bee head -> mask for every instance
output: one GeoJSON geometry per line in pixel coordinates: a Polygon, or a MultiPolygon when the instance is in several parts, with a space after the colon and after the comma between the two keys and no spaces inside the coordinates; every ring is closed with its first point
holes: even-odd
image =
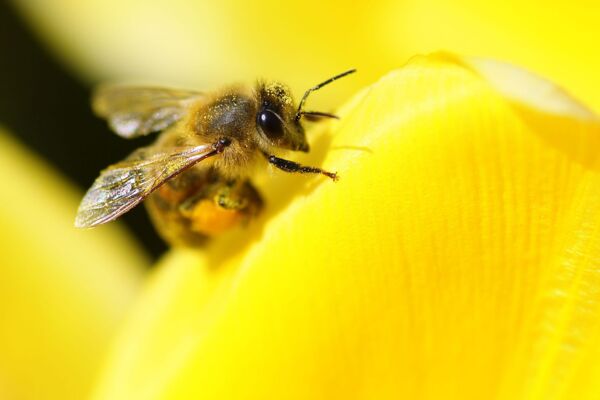
{"type": "Polygon", "coordinates": [[[259,83],[257,92],[258,102],[258,109],[256,117],[256,121],[257,129],[272,146],[290,150],[307,152],[309,148],[306,138],[305,132],[299,120],[295,118],[296,112],[296,108],[290,90],[284,85],[278,82],[265,83],[259,83]]]}
{"type": "Polygon", "coordinates": [[[307,152],[309,148],[301,121],[302,116],[310,120],[317,120],[321,118],[338,118],[330,113],[315,111],[307,111],[303,108],[309,94],[339,79],[355,72],[355,68],[334,76],[308,89],[304,94],[298,106],[296,108],[289,89],[279,82],[272,82],[267,84],[259,83],[257,93],[259,106],[256,118],[257,129],[271,145],[290,150],[307,152]]]}

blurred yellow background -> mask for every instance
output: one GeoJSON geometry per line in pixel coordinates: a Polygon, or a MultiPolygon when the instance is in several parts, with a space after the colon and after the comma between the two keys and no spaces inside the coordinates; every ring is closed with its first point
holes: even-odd
{"type": "Polygon", "coordinates": [[[403,64],[413,55],[445,50],[465,55],[482,56],[510,61],[537,72],[562,85],[596,110],[600,110],[600,55],[597,50],[599,36],[600,3],[593,1],[550,2],[537,0],[527,2],[516,0],[483,2],[475,0],[440,1],[430,0],[390,0],[363,2],[308,0],[282,2],[269,0],[258,3],[232,0],[216,1],[163,0],[153,1],[87,0],[15,0],[18,6],[42,39],[81,75],[90,80],[121,79],[156,82],[209,89],[233,81],[253,81],[256,77],[275,78],[286,81],[298,92],[334,73],[355,66],[360,73],[334,91],[326,91],[312,99],[316,105],[324,106],[340,100],[389,71],[403,64]]]}

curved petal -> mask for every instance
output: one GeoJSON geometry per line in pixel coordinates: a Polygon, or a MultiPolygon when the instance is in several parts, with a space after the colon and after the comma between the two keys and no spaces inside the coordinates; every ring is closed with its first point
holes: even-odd
{"type": "Polygon", "coordinates": [[[133,241],[121,230],[115,226],[95,231],[75,230],[72,223],[80,196],[44,164],[28,153],[8,135],[0,130],[0,181],[2,185],[0,204],[0,361],[0,397],[7,399],[80,399],[86,396],[111,338],[138,290],[141,276],[148,261],[133,241]]]}
{"type": "MultiPolygon", "coordinates": [[[[600,177],[597,150],[600,144],[600,125],[576,114],[550,115],[543,96],[526,104],[505,99],[495,88],[498,84],[483,78],[486,72],[450,55],[418,57],[361,92],[341,110],[342,120],[329,125],[306,162],[317,163],[325,156],[324,167],[340,172],[339,183],[275,173],[261,183],[269,204],[267,216],[247,231],[218,239],[205,253],[175,251],[163,260],[116,345],[98,389],[95,399],[160,398],[285,398],[289,399],[374,398],[380,399],[499,398],[591,398],[600,394],[595,346],[598,342],[600,292],[596,289],[600,226],[596,210],[600,194],[600,177]]],[[[523,80],[535,90],[537,80],[523,80]]],[[[551,105],[568,99],[546,99],[551,105]]]]}

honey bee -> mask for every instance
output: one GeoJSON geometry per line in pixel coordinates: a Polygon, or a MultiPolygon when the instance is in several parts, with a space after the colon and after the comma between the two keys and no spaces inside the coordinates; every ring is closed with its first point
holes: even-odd
{"type": "Polygon", "coordinates": [[[264,205],[261,195],[249,179],[256,165],[266,162],[285,172],[320,174],[337,181],[337,174],[275,156],[273,152],[277,149],[308,152],[309,148],[301,119],[338,118],[330,113],[304,110],[304,104],[311,93],[338,79],[355,72],[354,68],[337,75],[307,90],[297,107],[288,88],[280,82],[259,82],[253,87],[233,86],[211,93],[161,88],[114,86],[100,87],[92,97],[92,106],[97,115],[107,120],[111,128],[123,138],[130,139],[162,131],[153,144],[136,150],[125,159],[103,170],[83,198],[76,215],[75,226],[79,228],[93,227],[116,219],[144,200],[152,220],[162,238],[171,245],[197,246],[214,236],[256,216],[264,205]]]}

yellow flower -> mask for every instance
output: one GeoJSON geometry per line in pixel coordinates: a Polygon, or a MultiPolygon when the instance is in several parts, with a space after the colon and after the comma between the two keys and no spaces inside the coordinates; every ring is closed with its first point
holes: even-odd
{"type": "MultiPolygon", "coordinates": [[[[325,109],[358,88],[365,88],[339,111],[342,119],[311,131],[312,153],[297,160],[340,172],[340,182],[273,172],[257,179],[269,207],[250,227],[218,238],[204,251],[172,250],[156,267],[108,355],[91,397],[98,399],[260,398],[339,399],[592,399],[600,397],[599,240],[600,167],[597,155],[600,133],[598,118],[555,86],[505,64],[444,54],[415,58],[403,68],[396,69],[409,55],[447,48],[462,54],[486,54],[511,60],[549,76],[600,111],[599,77],[600,56],[595,52],[599,6],[576,1],[556,8],[540,2],[419,1],[352,3],[339,1],[265,2],[116,1],[20,0],[18,4],[43,36],[86,79],[123,78],[203,88],[264,76],[288,81],[296,92],[332,73],[356,66],[361,72],[335,89],[311,98],[311,104],[325,109]]],[[[0,397],[83,397],[88,392],[106,345],[137,288],[135,267],[129,282],[127,264],[144,264],[136,251],[131,262],[119,231],[102,231],[96,240],[51,221],[71,222],[73,216],[44,209],[35,199],[62,198],[60,193],[11,191],[15,198],[0,210],[10,222],[3,227],[12,273],[0,285],[8,300],[3,302],[4,327],[16,326],[0,340],[0,397]],[[65,250],[63,236],[81,241],[65,250]],[[44,279],[19,266],[35,265],[44,279]],[[94,281],[96,290],[81,290],[94,281]]],[[[2,167],[9,188],[47,180],[39,171],[12,177],[13,165],[26,167],[31,161],[19,154],[2,167]]]]}
{"type": "Polygon", "coordinates": [[[500,63],[441,54],[417,58],[360,93],[341,110],[342,120],[327,127],[316,140],[317,153],[304,160],[338,170],[342,178],[338,183],[276,173],[262,183],[270,209],[251,229],[218,239],[204,252],[173,250],[157,267],[110,356],[96,393],[95,399],[260,398],[312,399],[565,398],[596,398],[600,393],[596,344],[600,336],[598,258],[600,254],[600,220],[596,211],[600,193],[597,150],[600,143],[600,126],[595,116],[552,85],[522,71],[500,63]]]}

